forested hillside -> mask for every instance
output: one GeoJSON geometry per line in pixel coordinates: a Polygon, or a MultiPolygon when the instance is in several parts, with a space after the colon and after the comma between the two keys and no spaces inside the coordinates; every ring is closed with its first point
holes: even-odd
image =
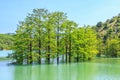
{"type": "Polygon", "coordinates": [[[120,13],[119,15],[107,20],[105,21],[107,22],[98,22],[96,26],[96,29],[99,34],[100,37],[104,39],[103,40],[111,39],[116,38],[120,38],[120,13]]]}
{"type": "Polygon", "coordinates": [[[13,45],[14,37],[13,39],[14,34],[0,34],[0,50],[6,50],[11,49],[11,48],[13,45]]]}
{"type": "Polygon", "coordinates": [[[96,26],[94,28],[97,32],[98,35],[97,36],[99,40],[99,44],[100,42],[99,47],[99,51],[100,49],[99,57],[100,55],[100,54],[104,54],[108,57],[116,57],[120,56],[120,14],[117,16],[112,17],[114,18],[108,19],[104,22],[98,22],[96,26]]]}

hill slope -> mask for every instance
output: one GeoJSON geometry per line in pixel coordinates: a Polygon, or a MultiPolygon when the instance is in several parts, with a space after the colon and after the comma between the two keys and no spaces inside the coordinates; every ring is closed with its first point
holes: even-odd
{"type": "Polygon", "coordinates": [[[5,50],[11,49],[11,48],[13,45],[14,37],[13,39],[13,34],[0,34],[0,50],[6,49],[5,50]]]}
{"type": "Polygon", "coordinates": [[[104,22],[98,22],[95,28],[98,33],[99,38],[100,36],[105,42],[107,39],[120,38],[120,14],[117,16],[112,17],[114,18],[109,19],[104,22]]]}
{"type": "Polygon", "coordinates": [[[99,22],[96,24],[97,25],[93,27],[96,31],[98,35],[97,36],[99,41],[98,48],[99,52],[98,55],[99,57],[102,53],[102,55],[106,55],[108,57],[120,57],[120,47],[119,49],[120,43],[120,13],[119,15],[112,17],[114,18],[109,19],[104,22],[99,22]]]}

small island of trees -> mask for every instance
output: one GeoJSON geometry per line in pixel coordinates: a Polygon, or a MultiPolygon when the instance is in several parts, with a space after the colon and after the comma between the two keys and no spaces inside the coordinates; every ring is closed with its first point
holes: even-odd
{"type": "Polygon", "coordinates": [[[14,36],[14,39],[12,49],[14,52],[11,56],[13,60],[15,63],[20,64],[28,64],[39,63],[37,64],[46,63],[57,63],[57,64],[61,62],[67,63],[76,62],[86,61],[90,60],[95,57],[109,57],[107,58],[114,57],[119,57],[120,55],[120,47],[119,49],[120,43],[120,19],[120,15],[116,16],[111,19],[106,20],[106,22],[99,22],[94,26],[86,26],[80,27],[76,22],[69,20],[68,21],[67,15],[66,13],[57,11],[55,12],[49,12],[48,10],[44,9],[33,9],[32,13],[29,13],[26,17],[24,21],[19,22],[18,27],[14,36]]]}
{"type": "Polygon", "coordinates": [[[48,10],[44,9],[33,9],[33,12],[26,17],[24,21],[19,22],[18,28],[17,28],[16,32],[14,45],[13,49],[14,51],[13,55],[13,59],[19,64],[27,63],[28,64],[37,63],[41,64],[42,62],[42,58],[44,58],[46,63],[51,63],[51,59],[56,59],[57,64],[58,63],[60,62],[60,58],[62,58],[62,61],[68,63],[75,61],[77,61],[76,62],[89,60],[93,58],[97,53],[98,52],[97,47],[97,39],[95,30],[94,30],[89,26],[82,27],[78,27],[78,24],[73,21],[67,19],[67,17],[66,13],[60,12],[49,12],[48,10]]]}

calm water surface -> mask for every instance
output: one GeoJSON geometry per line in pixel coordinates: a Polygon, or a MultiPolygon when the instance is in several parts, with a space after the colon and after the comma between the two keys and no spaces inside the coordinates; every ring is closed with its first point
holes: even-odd
{"type": "Polygon", "coordinates": [[[12,52],[12,50],[0,50],[0,57],[7,57],[9,53],[10,55],[12,52]]]}
{"type": "Polygon", "coordinates": [[[33,65],[25,66],[27,65],[22,66],[6,65],[11,62],[9,61],[0,61],[0,80],[120,80],[120,59],[99,59],[99,58],[89,62],[76,63],[66,64],[58,64],[60,65],[55,64],[45,65],[46,64],[40,65],[33,65]]]}

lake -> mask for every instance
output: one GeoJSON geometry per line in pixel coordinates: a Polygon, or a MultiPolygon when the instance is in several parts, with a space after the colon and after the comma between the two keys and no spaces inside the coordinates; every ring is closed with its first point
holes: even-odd
{"type": "Polygon", "coordinates": [[[9,53],[10,55],[12,52],[12,50],[0,50],[0,57],[7,57],[9,53]]]}
{"type": "Polygon", "coordinates": [[[58,64],[53,64],[47,65],[49,64],[35,65],[9,65],[7,64],[11,62],[9,61],[0,61],[0,80],[120,80],[120,59],[110,58],[109,59],[103,58],[97,58],[89,62],[74,63],[68,64],[62,64],[56,65],[58,64]]]}

